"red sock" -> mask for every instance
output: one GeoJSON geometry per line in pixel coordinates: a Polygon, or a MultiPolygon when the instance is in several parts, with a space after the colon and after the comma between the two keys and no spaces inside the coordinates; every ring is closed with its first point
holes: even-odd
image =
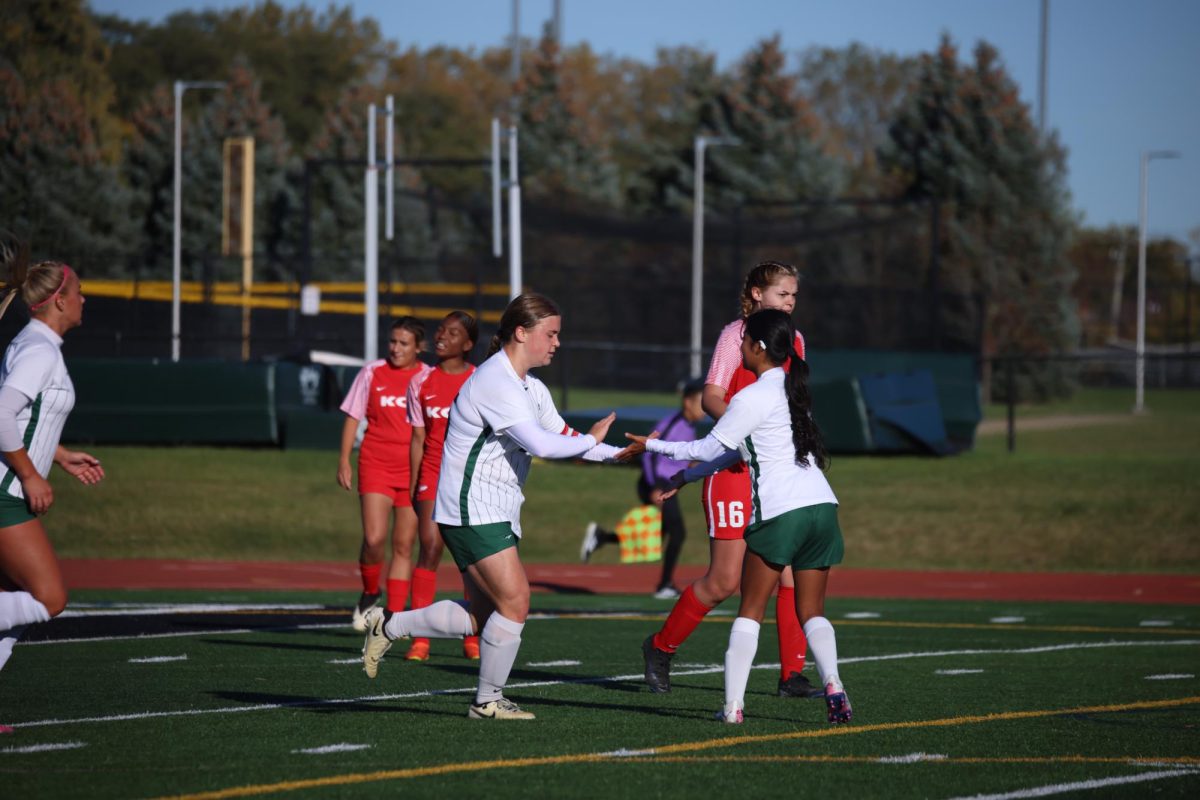
{"type": "Polygon", "coordinates": [[[420,568],[416,568],[413,572],[411,588],[412,592],[412,608],[416,609],[428,606],[432,603],[436,592],[436,586],[437,576],[435,571],[420,568]]]}
{"type": "Polygon", "coordinates": [[[402,579],[394,579],[388,578],[386,583],[387,585],[387,610],[393,612],[399,612],[404,610],[409,591],[409,581],[402,579]]]}
{"type": "Polygon", "coordinates": [[[804,668],[807,643],[803,630],[798,618],[795,605],[795,588],[779,586],[776,602],[776,615],[782,679],[786,680],[793,672],[800,673],[804,668]]]}
{"type": "Polygon", "coordinates": [[[706,606],[698,600],[690,585],[677,601],[660,631],[654,637],[653,646],[668,653],[674,653],[677,649],[691,634],[713,607],[706,606]]]}
{"type": "Polygon", "coordinates": [[[359,567],[364,593],[369,594],[379,594],[379,582],[383,567],[383,563],[371,564],[364,564],[360,563],[359,567]]]}

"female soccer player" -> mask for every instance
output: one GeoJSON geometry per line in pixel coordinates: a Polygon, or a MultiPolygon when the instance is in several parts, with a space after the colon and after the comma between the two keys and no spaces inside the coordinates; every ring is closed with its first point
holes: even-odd
{"type": "Polygon", "coordinates": [[[360,420],[367,419],[367,428],[360,447],[358,477],[363,536],[359,560],[363,591],[352,613],[353,628],[365,631],[364,613],[380,600],[379,580],[382,572],[390,515],[394,513],[392,528],[392,556],[387,579],[387,605],[390,610],[403,610],[407,598],[412,570],[412,551],[417,531],[417,520],[411,501],[409,447],[412,433],[405,407],[409,382],[432,369],[417,359],[426,334],[422,323],[412,316],[398,318],[390,329],[387,358],[370,362],[359,371],[340,409],[347,415],[342,432],[337,481],[342,488],[351,490],[350,456],[360,420]]]}
{"type": "MultiPolygon", "coordinates": [[[[743,538],[751,506],[750,477],[745,465],[739,462],[705,480],[702,495],[710,539],[710,565],[706,574],[687,588],[672,609],[661,629],[643,642],[646,682],[652,692],[670,692],[670,662],[675,652],[711,610],[737,591],[745,545],[743,538]]],[[[792,265],[769,261],[758,264],[747,275],[741,296],[742,317],[723,328],[715,348],[702,397],[703,409],[715,420],[720,420],[733,396],[756,380],[756,376],[743,367],[740,350],[745,318],[763,307],[792,313],[798,288],[798,273],[792,265]]],[[[801,674],[805,663],[806,643],[804,633],[795,613],[794,586],[790,569],[783,569],[776,605],[776,616],[781,668],[777,691],[781,697],[819,697],[823,693],[801,674]]],[[[805,355],[804,339],[797,331],[793,348],[801,360],[805,355]]]]}
{"type": "MultiPolygon", "coordinates": [[[[732,627],[725,662],[725,705],[718,718],[730,723],[742,723],[746,685],[758,642],[759,628],[768,599],[785,568],[794,570],[796,587],[795,606],[818,668],[830,723],[849,722],[853,713],[838,673],[836,641],[833,627],[824,616],[824,600],[829,568],[843,559],[843,541],[837,518],[837,500],[822,472],[828,461],[821,435],[811,415],[807,365],[794,349],[794,330],[787,312],[768,308],[748,316],[740,348],[745,368],[753,372],[758,380],[737,394],[710,434],[699,442],[677,443],[630,436],[651,451],[677,459],[710,462],[739,455],[749,466],[751,485],[750,523],[745,530],[739,614],[732,627]]],[[[701,466],[681,473],[680,482],[703,470],[701,466]]]]}
{"type": "Polygon", "coordinates": [[[18,292],[29,309],[31,320],[6,348],[0,370],[0,447],[4,464],[0,476],[0,589],[0,668],[6,663],[25,626],[56,617],[66,606],[67,593],[56,556],[40,519],[54,504],[53,490],[47,480],[51,465],[55,463],[86,485],[96,484],[106,476],[99,461],[87,453],[70,451],[58,442],[76,395],[60,351],[65,333],[81,324],[84,301],[78,277],[67,264],[47,260],[28,267],[24,254],[5,254],[10,274],[0,306],[1,316],[18,292]]]}
{"type": "Polygon", "coordinates": [[[395,614],[376,608],[367,613],[368,628],[363,649],[364,671],[374,679],[381,659],[396,638],[412,636],[455,638],[473,634],[482,635],[478,690],[467,715],[472,719],[531,719],[535,717],[502,695],[518,651],[529,606],[530,587],[518,553],[522,488],[534,458],[576,458],[611,461],[622,451],[602,443],[616,415],[611,414],[594,424],[587,435],[580,436],[569,428],[558,413],[546,386],[528,371],[549,364],[559,344],[561,313],[553,301],[538,294],[522,294],[511,301],[503,314],[486,361],[469,377],[452,404],[433,514],[447,546],[463,574],[467,604],[446,600],[418,609],[395,614]]]}
{"type": "MultiPolygon", "coordinates": [[[[434,351],[439,363],[434,369],[413,379],[408,388],[407,401],[408,420],[412,428],[412,441],[410,446],[411,490],[418,516],[419,558],[412,579],[412,609],[430,606],[436,593],[437,570],[444,550],[443,540],[433,517],[434,503],[450,407],[458,392],[475,368],[466,359],[478,339],[478,325],[472,316],[462,311],[453,311],[442,320],[434,336],[434,351]]],[[[414,661],[424,661],[429,657],[430,643],[428,638],[414,638],[405,658],[414,661]]],[[[478,637],[470,636],[463,639],[463,655],[472,660],[480,658],[478,637]]]]}

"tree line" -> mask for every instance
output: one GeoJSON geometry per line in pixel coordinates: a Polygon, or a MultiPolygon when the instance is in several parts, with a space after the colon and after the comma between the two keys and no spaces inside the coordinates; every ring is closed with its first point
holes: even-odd
{"type": "MultiPolygon", "coordinates": [[[[398,156],[482,159],[488,155],[490,119],[514,114],[520,131],[522,186],[529,203],[601,218],[684,220],[690,213],[694,185],[692,141],[698,133],[736,138],[739,146],[709,150],[706,207],[716,217],[752,207],[775,219],[845,198],[887,199],[926,210],[925,256],[888,260],[889,235],[864,233],[854,240],[855,257],[834,257],[815,279],[834,283],[923,287],[981,297],[984,318],[957,323],[981,328],[984,353],[1059,352],[1086,340],[1078,311],[1081,268],[1109,275],[1113,266],[1095,258],[1097,232],[1081,232],[1067,189],[1065,150],[1053,132],[1041,136],[995,48],[981,41],[966,55],[945,35],[930,52],[904,57],[857,45],[790,52],[779,37],[764,38],[728,68],[719,68],[714,53],[691,47],[664,47],[648,62],[596,53],[585,43],[562,49],[548,33],[523,43],[520,81],[511,84],[509,48],[419,48],[388,40],[371,19],[356,19],[350,6],[285,9],[272,1],[230,10],[175,13],[158,25],[92,13],[84,0],[15,0],[0,8],[0,220],[38,252],[76,260],[90,277],[166,277],[171,255],[174,114],[171,84],[176,79],[222,80],[224,89],[187,93],[184,103],[186,214],[183,245],[191,278],[220,241],[221,140],[246,134],[256,138],[256,245],[264,278],[295,279],[301,259],[318,265],[314,277],[354,278],[362,260],[362,170],[338,164],[365,160],[367,104],[395,96],[398,156]]],[[[402,215],[411,253],[444,246],[447,238],[483,248],[488,186],[480,170],[402,171],[399,184],[405,198],[436,198],[458,216],[402,215]]]]}

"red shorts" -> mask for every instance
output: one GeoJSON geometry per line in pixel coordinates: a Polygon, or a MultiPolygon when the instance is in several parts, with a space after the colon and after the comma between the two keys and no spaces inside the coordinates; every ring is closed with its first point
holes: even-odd
{"type": "Polygon", "coordinates": [[[358,485],[358,491],[360,495],[371,494],[378,494],[388,496],[392,501],[392,506],[396,508],[403,507],[412,507],[412,501],[410,495],[410,488],[408,484],[401,486],[394,486],[387,483],[374,483],[360,479],[358,485]]]}
{"type": "Polygon", "coordinates": [[[422,461],[418,475],[417,489],[415,501],[436,501],[438,478],[440,467],[440,459],[436,461],[422,461]]]}
{"type": "Polygon", "coordinates": [[[710,538],[722,540],[742,540],[752,512],[751,501],[751,487],[749,470],[743,463],[715,474],[705,479],[702,494],[707,527],[710,538]]]}
{"type": "Polygon", "coordinates": [[[364,461],[360,457],[358,475],[358,491],[359,495],[370,494],[381,494],[391,498],[393,507],[412,507],[412,502],[410,495],[410,470],[405,465],[389,464],[382,464],[372,461],[364,461]]]}

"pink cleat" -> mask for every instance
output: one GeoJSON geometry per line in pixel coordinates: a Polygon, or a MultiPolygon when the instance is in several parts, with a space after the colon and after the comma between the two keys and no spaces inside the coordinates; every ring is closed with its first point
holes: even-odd
{"type": "Polygon", "coordinates": [[[830,683],[825,688],[825,697],[827,708],[827,719],[830,724],[848,723],[852,717],[852,708],[844,689],[838,684],[830,683]]]}

